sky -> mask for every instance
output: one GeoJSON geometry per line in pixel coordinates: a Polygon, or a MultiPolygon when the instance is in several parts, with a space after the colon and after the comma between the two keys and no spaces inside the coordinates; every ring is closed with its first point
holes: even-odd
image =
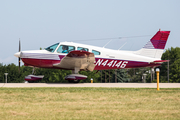
{"type": "Polygon", "coordinates": [[[133,50],[137,50],[143,47],[159,29],[171,31],[168,41],[165,48],[166,49],[173,47],[180,47],[180,1],[178,0],[108,0],[5,0],[0,2],[0,63],[7,64],[13,63],[17,65],[19,60],[14,55],[17,51],[18,53],[19,37],[21,41],[21,50],[37,50],[41,48],[45,48],[55,43],[67,41],[72,41],[80,43],[93,45],[102,47],[112,39],[110,38],[118,38],[113,40],[105,47],[110,49],[133,50]],[[95,40],[97,39],[105,39],[103,40],[95,40]],[[133,36],[140,36],[138,37],[131,37],[133,36]]]}

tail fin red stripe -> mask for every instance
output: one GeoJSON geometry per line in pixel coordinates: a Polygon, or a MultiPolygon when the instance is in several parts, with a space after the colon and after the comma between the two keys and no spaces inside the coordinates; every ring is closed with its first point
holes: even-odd
{"type": "Polygon", "coordinates": [[[152,43],[155,49],[164,49],[165,46],[169,35],[170,31],[158,31],[153,37],[151,40],[152,43]]]}
{"type": "Polygon", "coordinates": [[[164,49],[165,46],[167,41],[165,40],[151,40],[152,44],[153,44],[154,48],[159,49],[164,49]]]}
{"type": "Polygon", "coordinates": [[[153,40],[166,40],[167,41],[170,31],[159,31],[150,39],[153,40]]]}
{"type": "Polygon", "coordinates": [[[151,39],[144,47],[144,48],[153,49],[164,49],[165,46],[169,35],[170,33],[170,31],[158,31],[151,39]]]}

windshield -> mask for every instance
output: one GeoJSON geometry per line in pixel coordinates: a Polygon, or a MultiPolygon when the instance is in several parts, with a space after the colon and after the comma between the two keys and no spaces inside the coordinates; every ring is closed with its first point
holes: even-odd
{"type": "Polygon", "coordinates": [[[57,47],[59,44],[60,43],[57,43],[51,46],[46,48],[45,50],[52,52],[54,52],[57,47]]]}

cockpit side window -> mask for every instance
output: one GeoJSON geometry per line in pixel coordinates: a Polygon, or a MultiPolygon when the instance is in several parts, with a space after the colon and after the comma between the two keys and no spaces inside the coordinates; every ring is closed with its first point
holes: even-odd
{"type": "Polygon", "coordinates": [[[60,53],[66,53],[66,54],[70,52],[71,51],[75,50],[75,47],[74,46],[62,45],[58,48],[57,52],[60,53]]]}
{"type": "Polygon", "coordinates": [[[44,49],[50,52],[54,52],[59,44],[60,43],[57,43],[49,47],[48,47],[44,49]]]}
{"type": "Polygon", "coordinates": [[[100,52],[95,50],[92,50],[92,53],[94,53],[94,55],[100,55],[100,52]]]}
{"type": "Polygon", "coordinates": [[[77,50],[88,51],[89,51],[87,48],[79,47],[78,46],[77,50]]]}

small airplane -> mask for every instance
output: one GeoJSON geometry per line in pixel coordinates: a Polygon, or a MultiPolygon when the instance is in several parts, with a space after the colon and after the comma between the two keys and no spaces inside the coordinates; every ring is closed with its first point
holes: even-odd
{"type": "MultiPolygon", "coordinates": [[[[170,31],[163,31],[159,30],[150,40],[144,47],[139,50],[135,51],[131,51],[115,50],[99,47],[88,45],[70,42],[63,42],[57,43],[48,47],[43,50],[39,50],[23,51],[20,50],[20,44],[19,47],[19,52],[18,52],[13,55],[19,58],[19,68],[20,66],[20,59],[22,60],[25,66],[44,68],[63,69],[68,70],[72,70],[72,74],[66,76],[65,79],[69,81],[70,82],[79,82],[79,81],[87,78],[87,76],[79,74],[78,73],[79,71],[84,70],[92,71],[95,70],[121,69],[130,68],[149,67],[153,67],[160,66],[162,62],[167,62],[167,60],[161,60],[161,57],[163,53],[170,31]]],[[[25,77],[26,82],[27,81],[33,81],[38,80],[43,78],[45,76],[40,76],[34,75],[34,68],[33,71],[32,75],[29,75],[25,77]]]]}

